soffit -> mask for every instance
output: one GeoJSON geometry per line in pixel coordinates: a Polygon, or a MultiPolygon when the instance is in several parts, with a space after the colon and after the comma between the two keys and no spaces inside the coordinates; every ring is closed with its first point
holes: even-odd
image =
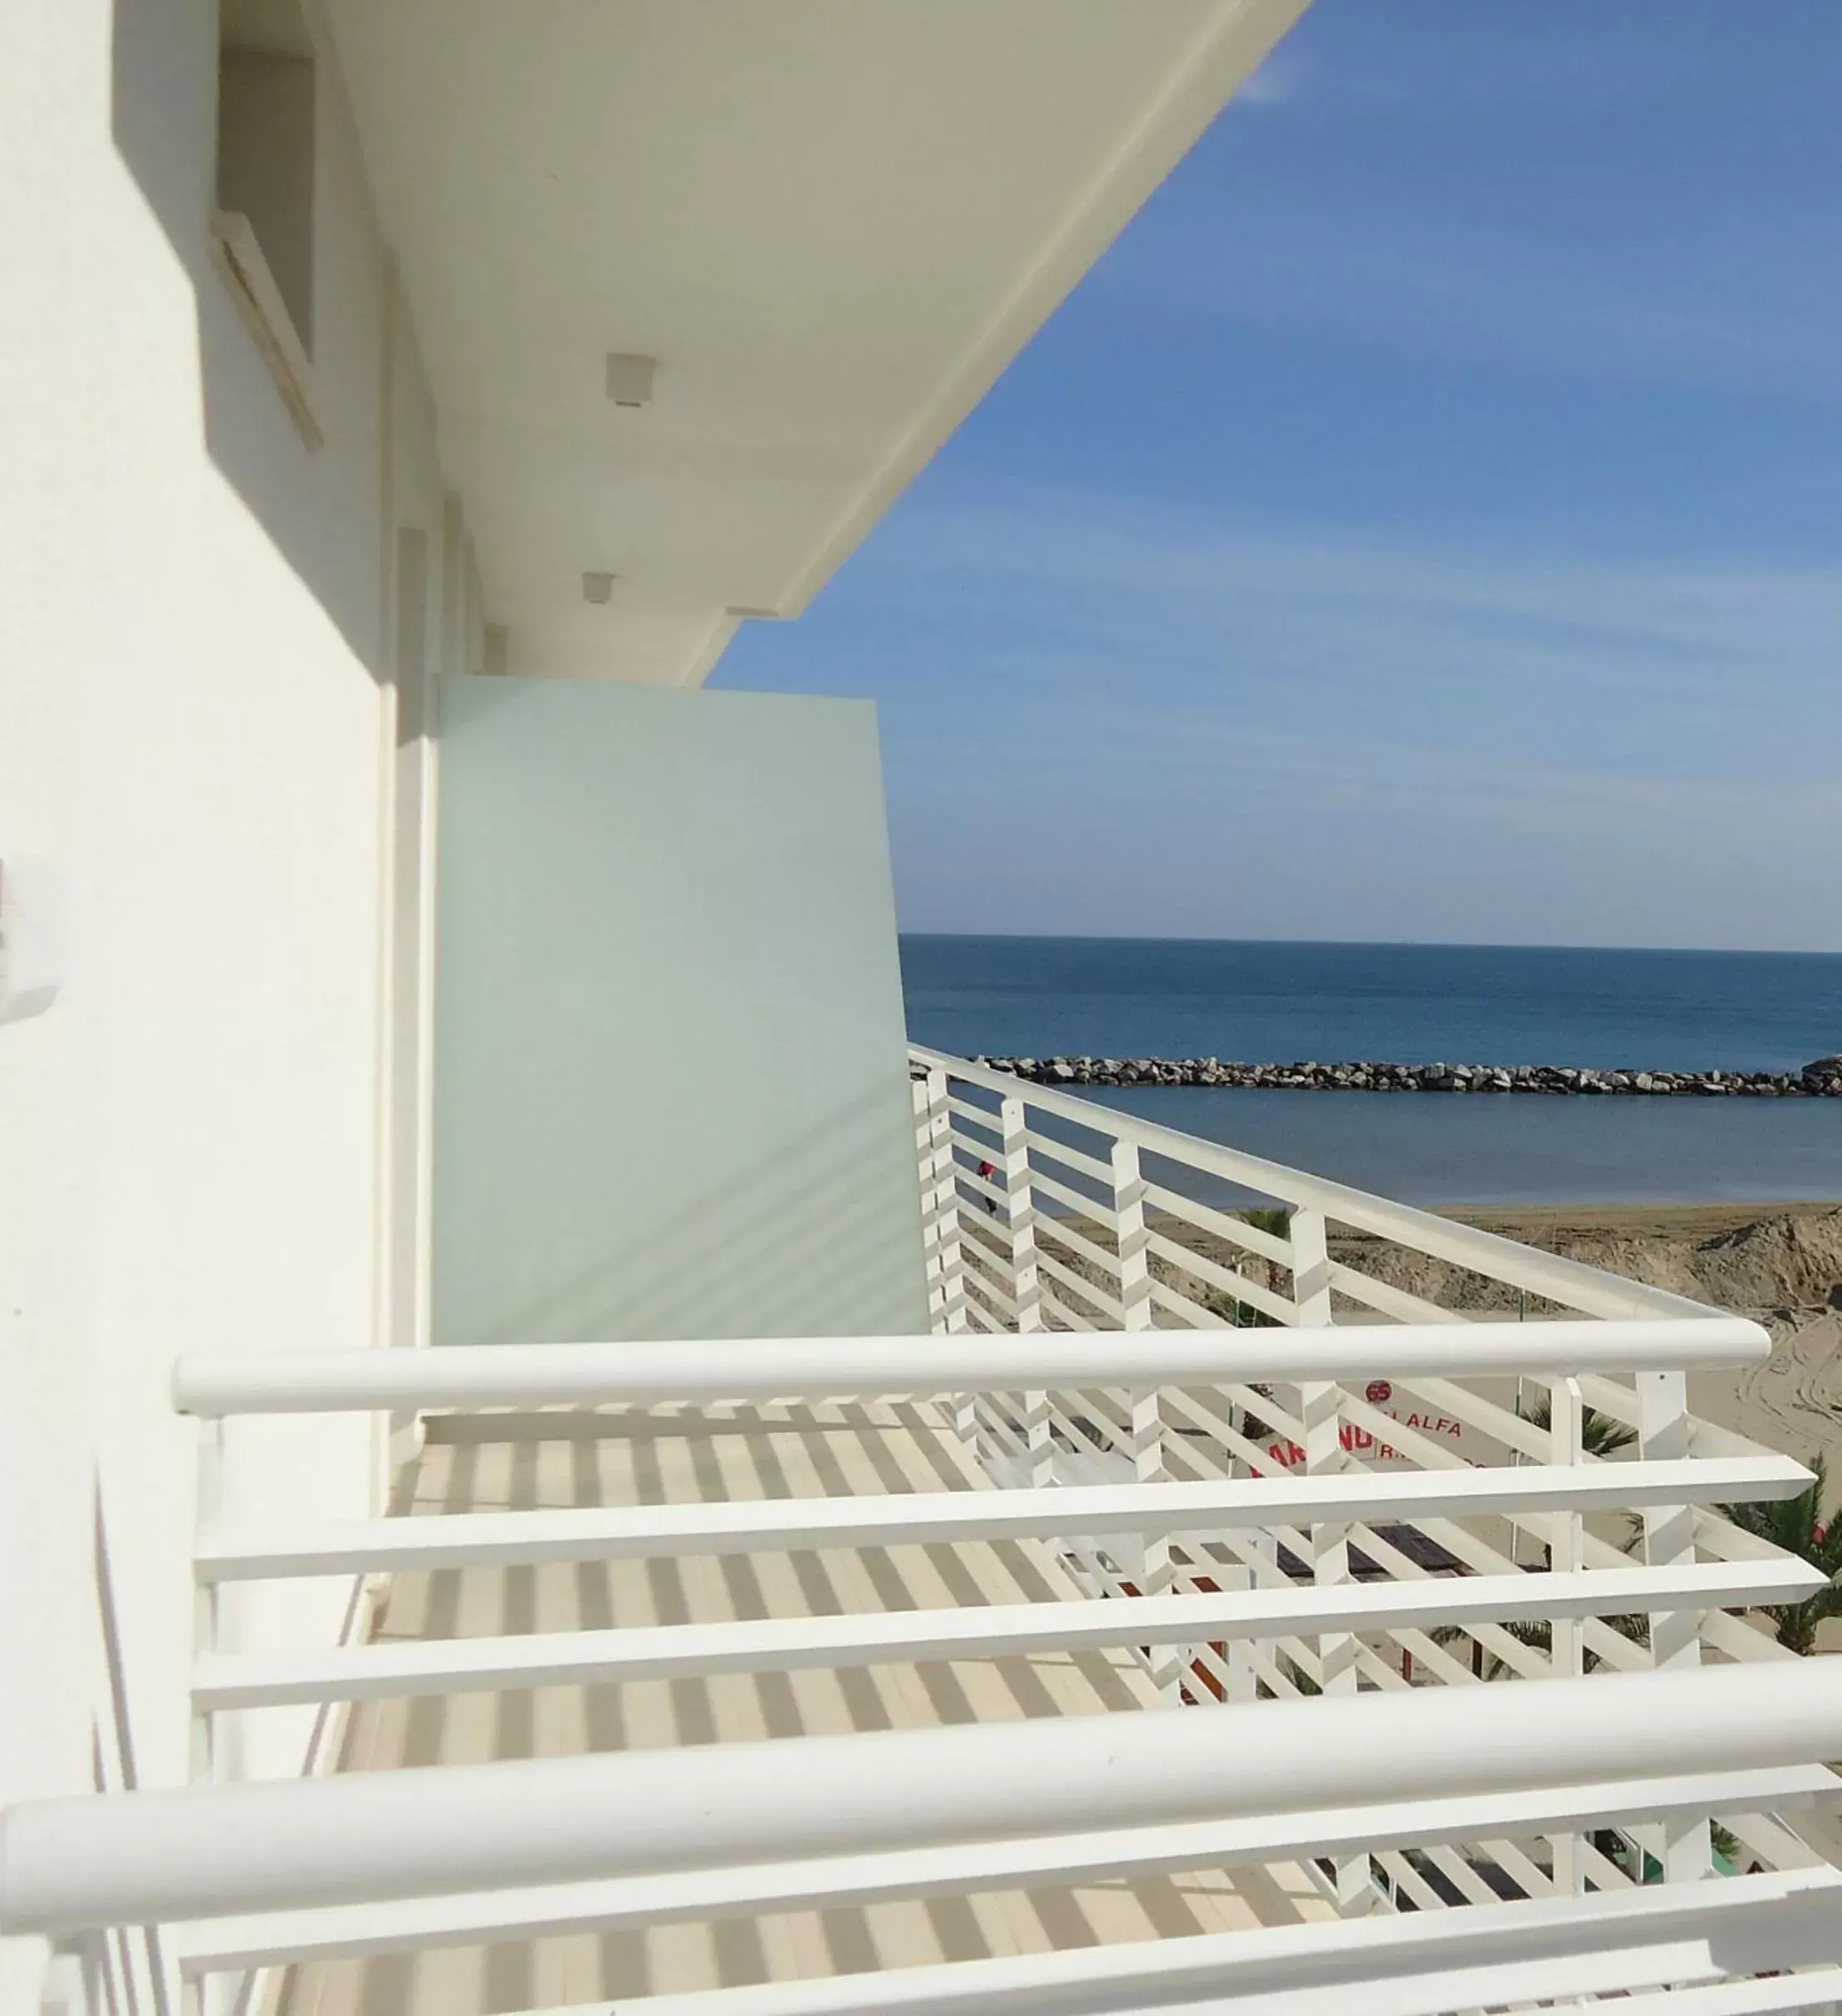
{"type": "Polygon", "coordinates": [[[1304,0],[326,0],[326,10],[387,238],[399,260],[438,413],[443,470],[462,497],[478,554],[487,620],[506,626],[512,672],[695,684],[708,674],[743,611],[796,615],[1303,8],[1304,0]],[[603,359],[612,351],[659,359],[652,403],[630,412],[606,398],[603,359]],[[618,577],[605,607],[585,603],[581,577],[593,570],[618,577]]]}

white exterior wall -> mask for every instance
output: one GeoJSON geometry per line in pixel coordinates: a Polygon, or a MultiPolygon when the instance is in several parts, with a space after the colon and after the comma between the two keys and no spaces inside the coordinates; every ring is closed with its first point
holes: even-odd
{"type": "MultiPolygon", "coordinates": [[[[351,1347],[379,1336],[382,940],[392,729],[386,561],[399,519],[429,533],[430,609],[442,609],[443,500],[405,325],[389,312],[389,273],[330,66],[321,73],[314,373],[324,447],[306,448],[209,254],[216,25],[210,0],[22,0],[0,10],[0,859],[44,858],[62,883],[63,986],[48,1013],[0,1027],[0,1803],[91,1784],[92,1719],[104,1731],[105,1769],[153,1784],[186,1774],[193,1433],[168,1410],[167,1369],[183,1348],[351,1347]],[[110,1700],[95,1564],[100,1510],[125,1698],[110,1700]]],[[[376,1485],[370,1431],[314,1422],[260,1428],[233,1446],[232,1482],[259,1472],[267,1503],[359,1513],[376,1485]]],[[[326,1637],[349,1593],[306,1584],[273,1605],[264,1632],[326,1637]]],[[[249,1769],[299,1769],[301,1728],[252,1731],[249,1769]]]]}

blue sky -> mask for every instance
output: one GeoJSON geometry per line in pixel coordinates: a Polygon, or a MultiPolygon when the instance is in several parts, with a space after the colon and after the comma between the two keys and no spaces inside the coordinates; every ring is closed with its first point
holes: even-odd
{"type": "Polygon", "coordinates": [[[918,930],[1842,950],[1842,5],[1833,0],[1320,1],[802,620],[747,626],[718,672],[717,686],[864,695],[879,703],[901,921],[918,930]]]}

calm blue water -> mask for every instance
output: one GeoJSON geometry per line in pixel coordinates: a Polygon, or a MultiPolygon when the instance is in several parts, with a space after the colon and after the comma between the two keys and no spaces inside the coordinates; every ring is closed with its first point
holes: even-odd
{"type": "Polygon", "coordinates": [[[1252,1062],[1303,1059],[1555,1064],[1605,1068],[1786,1069],[1842,1049],[1842,956],[1254,942],[908,936],[901,942],[909,1032],[914,1040],[960,1054],[1216,1056],[1252,1062]]]}
{"type": "MultiPolygon", "coordinates": [[[[909,937],[901,946],[909,1029],[915,1040],[958,1054],[1215,1056],[1252,1061],[1377,1059],[1783,1070],[1842,1049],[1842,956],[1186,942],[909,937]]],[[[1607,1099],[1090,1087],[1085,1095],[1177,1128],[1413,1202],[1492,1204],[1842,1197],[1842,1101],[1607,1099]]]]}

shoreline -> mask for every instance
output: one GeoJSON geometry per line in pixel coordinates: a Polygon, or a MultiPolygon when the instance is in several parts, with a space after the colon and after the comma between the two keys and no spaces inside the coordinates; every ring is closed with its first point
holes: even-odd
{"type": "Polygon", "coordinates": [[[1767,1220],[1819,1217],[1842,1209],[1842,1195],[1831,1198],[1749,1201],[1666,1200],[1609,1203],[1447,1204],[1424,1206],[1431,1214],[1507,1236],[1526,1238],[1526,1233],[1609,1233],[1635,1236],[1699,1239],[1738,1232],[1767,1220]]]}

